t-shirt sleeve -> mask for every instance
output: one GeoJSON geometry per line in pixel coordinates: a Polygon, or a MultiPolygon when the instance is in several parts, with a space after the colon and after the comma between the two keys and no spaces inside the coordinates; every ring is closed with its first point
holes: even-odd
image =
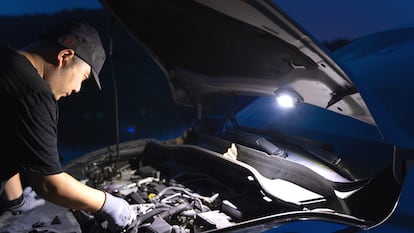
{"type": "Polygon", "coordinates": [[[21,168],[20,166],[21,171],[45,175],[50,175],[60,173],[62,172],[62,167],[59,159],[57,135],[58,111],[57,103],[52,93],[43,91],[44,92],[36,92],[21,98],[17,112],[17,130],[16,135],[22,146],[23,147],[16,150],[19,154],[21,168]]]}

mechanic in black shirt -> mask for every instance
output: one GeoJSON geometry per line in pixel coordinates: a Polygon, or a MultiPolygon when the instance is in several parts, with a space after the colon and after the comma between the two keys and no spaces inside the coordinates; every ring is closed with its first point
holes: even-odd
{"type": "Polygon", "coordinates": [[[136,214],[125,200],[83,184],[63,171],[59,158],[57,144],[58,105],[57,101],[61,98],[80,91],[82,82],[92,76],[100,87],[98,75],[105,61],[105,52],[103,48],[97,30],[84,21],[75,19],[59,23],[42,32],[32,43],[19,50],[7,47],[0,50],[0,104],[1,108],[0,127],[1,138],[0,143],[1,152],[0,157],[0,191],[1,195],[0,206],[5,210],[13,210],[28,211],[43,203],[38,202],[31,191],[23,191],[20,175],[26,175],[29,185],[35,190],[38,195],[51,202],[64,207],[101,214],[108,219],[109,229],[115,230],[124,228],[134,221],[136,214]]]}

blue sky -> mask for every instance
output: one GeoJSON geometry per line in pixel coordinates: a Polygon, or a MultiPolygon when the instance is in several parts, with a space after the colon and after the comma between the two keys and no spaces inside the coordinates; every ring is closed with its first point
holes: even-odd
{"type": "MultiPolygon", "coordinates": [[[[402,26],[407,25],[414,25],[414,0],[344,0],[340,1],[330,0],[273,0],[298,22],[301,24],[318,39],[328,41],[340,38],[353,39],[360,36],[375,32],[402,26]]],[[[89,9],[103,9],[99,0],[0,0],[0,16],[14,16],[27,14],[31,15],[34,14],[51,13],[78,8],[89,9]]]]}
{"type": "Polygon", "coordinates": [[[0,15],[5,16],[14,16],[27,14],[29,15],[36,14],[53,13],[58,12],[64,10],[69,10],[77,8],[90,9],[102,9],[102,5],[100,4],[99,0],[0,0],[0,15]]]}

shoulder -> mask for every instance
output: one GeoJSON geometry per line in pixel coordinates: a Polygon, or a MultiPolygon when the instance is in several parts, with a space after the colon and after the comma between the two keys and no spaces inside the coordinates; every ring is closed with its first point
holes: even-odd
{"type": "Polygon", "coordinates": [[[11,61],[13,58],[14,57],[19,55],[17,51],[17,50],[10,46],[6,45],[2,45],[1,47],[0,45],[0,62],[3,63],[11,61]]]}
{"type": "Polygon", "coordinates": [[[29,94],[35,92],[47,92],[52,93],[50,87],[39,75],[36,70],[28,60],[22,55],[18,53],[15,49],[8,47],[4,48],[0,48],[0,95],[5,96],[21,96],[29,94]]]}
{"type": "Polygon", "coordinates": [[[48,118],[52,117],[51,121],[57,121],[58,109],[58,105],[56,100],[51,92],[40,90],[42,91],[36,91],[28,93],[22,96],[19,100],[19,105],[22,111],[28,115],[41,117],[42,115],[48,118]]]}

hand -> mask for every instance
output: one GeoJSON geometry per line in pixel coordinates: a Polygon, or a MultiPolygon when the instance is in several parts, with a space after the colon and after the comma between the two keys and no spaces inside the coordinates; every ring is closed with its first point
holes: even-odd
{"type": "Polygon", "coordinates": [[[118,231],[123,229],[129,226],[136,218],[136,214],[126,200],[114,196],[108,193],[104,193],[106,194],[106,199],[104,204],[102,208],[97,214],[102,214],[104,218],[108,221],[108,229],[111,231],[118,231]]]}
{"type": "Polygon", "coordinates": [[[10,211],[18,213],[19,212],[26,212],[31,210],[37,207],[41,206],[45,204],[45,200],[41,198],[39,198],[33,189],[29,186],[27,186],[23,191],[23,198],[21,202],[13,206],[11,206],[7,209],[10,211]]]}

